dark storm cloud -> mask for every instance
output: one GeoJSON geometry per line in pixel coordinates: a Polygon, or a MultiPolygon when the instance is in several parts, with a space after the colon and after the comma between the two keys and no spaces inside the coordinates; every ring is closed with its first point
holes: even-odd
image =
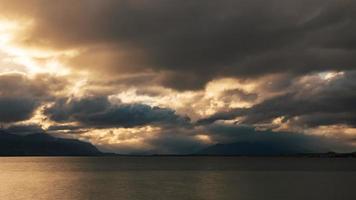
{"type": "Polygon", "coordinates": [[[15,97],[0,97],[0,122],[5,122],[5,123],[9,122],[13,122],[25,120],[31,118],[32,115],[34,111],[37,107],[39,102],[36,101],[36,99],[27,98],[15,97]]]}
{"type": "MultiPolygon", "coordinates": [[[[38,102],[35,96],[32,95],[28,92],[34,89],[38,89],[35,87],[30,87],[30,81],[26,77],[20,74],[5,74],[0,76],[0,122],[6,123],[20,121],[25,120],[31,117],[35,109],[38,105],[38,102]]],[[[38,90],[33,93],[39,92],[38,90]]]]}
{"type": "Polygon", "coordinates": [[[259,131],[252,127],[237,125],[231,125],[213,124],[208,126],[207,125],[207,130],[210,134],[211,138],[215,141],[222,144],[233,144],[243,146],[248,145],[249,149],[246,153],[267,154],[299,153],[322,152],[327,152],[331,150],[346,151],[352,150],[352,146],[349,146],[346,142],[341,140],[339,141],[324,137],[300,134],[300,133],[277,132],[269,131],[259,131]]]}
{"type": "Polygon", "coordinates": [[[322,83],[313,82],[317,84],[306,88],[297,87],[285,94],[271,98],[249,108],[240,108],[224,112],[217,113],[205,119],[201,119],[197,124],[207,124],[212,123],[218,120],[227,120],[234,119],[237,117],[245,117],[239,122],[250,124],[267,123],[278,117],[283,117],[285,121],[289,120],[294,123],[304,126],[309,126],[313,127],[322,125],[345,124],[352,126],[356,126],[356,108],[355,104],[356,100],[356,81],[356,72],[352,71],[344,74],[341,78],[325,83],[325,85],[319,85],[322,83]]]}
{"type": "Polygon", "coordinates": [[[21,121],[26,120],[32,117],[34,111],[45,101],[49,100],[51,97],[51,92],[57,91],[64,87],[63,82],[55,78],[40,75],[33,78],[29,78],[23,74],[15,73],[7,73],[5,74],[0,74],[0,122],[7,123],[21,121]]]}
{"type": "Polygon", "coordinates": [[[175,111],[167,108],[153,107],[142,104],[112,104],[107,97],[102,97],[89,97],[85,98],[68,100],[69,99],[63,99],[59,100],[52,106],[45,109],[44,114],[48,116],[52,120],[59,122],[78,122],[87,126],[100,128],[121,127],[132,127],[155,124],[165,126],[163,125],[186,126],[190,124],[190,119],[187,117],[183,117],[176,114],[175,111]]]}
{"type": "Polygon", "coordinates": [[[79,68],[90,69],[99,72],[133,73],[150,70],[161,72],[160,84],[178,89],[194,89],[201,88],[208,81],[215,78],[228,76],[253,77],[273,73],[287,72],[293,74],[300,74],[312,71],[335,69],[343,70],[355,68],[356,61],[355,54],[356,6],[355,2],[351,0],[236,0],[196,0],[192,1],[168,0],[139,1],[135,0],[89,0],[48,2],[43,0],[11,1],[3,0],[3,12],[8,13],[16,11],[16,16],[34,17],[35,26],[27,35],[26,44],[48,46],[56,48],[82,48],[82,54],[70,62],[79,68]]]}

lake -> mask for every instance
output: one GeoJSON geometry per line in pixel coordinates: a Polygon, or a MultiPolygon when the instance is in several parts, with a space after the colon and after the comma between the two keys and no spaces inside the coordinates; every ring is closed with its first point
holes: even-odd
{"type": "Polygon", "coordinates": [[[233,157],[1,157],[0,162],[0,200],[89,200],[176,200],[278,200],[303,200],[307,199],[318,200],[356,200],[356,159],[348,158],[255,158],[233,157]]]}

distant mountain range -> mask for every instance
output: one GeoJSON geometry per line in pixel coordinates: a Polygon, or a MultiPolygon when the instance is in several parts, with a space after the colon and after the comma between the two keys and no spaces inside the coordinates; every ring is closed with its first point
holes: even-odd
{"type": "MultiPolygon", "coordinates": [[[[27,135],[20,135],[12,134],[2,130],[0,130],[0,156],[120,156],[119,154],[111,153],[102,153],[92,144],[74,139],[57,138],[45,133],[38,133],[27,135]]],[[[143,153],[138,155],[147,156],[287,156],[310,157],[356,157],[356,152],[343,154],[331,152],[325,153],[308,153],[308,150],[304,149],[296,149],[283,145],[273,145],[261,142],[235,142],[237,143],[223,144],[216,144],[203,149],[195,153],[187,155],[166,155],[143,153]]],[[[131,156],[129,155],[120,155],[123,156],[131,156]]]]}
{"type": "Polygon", "coordinates": [[[356,152],[350,153],[337,153],[333,152],[319,153],[314,153],[306,149],[295,148],[286,146],[282,144],[278,145],[272,145],[268,143],[260,142],[234,142],[236,143],[224,144],[216,144],[203,149],[194,154],[195,155],[221,156],[284,156],[307,157],[356,157],[356,152]]]}
{"type": "Polygon", "coordinates": [[[89,143],[73,139],[69,139],[57,138],[44,133],[39,133],[27,135],[21,135],[11,134],[0,130],[0,156],[93,156],[102,155],[102,153],[93,145],[89,143]]]}
{"type": "Polygon", "coordinates": [[[197,152],[196,154],[207,155],[238,155],[259,156],[283,155],[287,155],[310,152],[306,149],[297,148],[282,144],[273,144],[266,142],[259,142],[238,142],[226,144],[216,144],[208,147],[197,152]]]}

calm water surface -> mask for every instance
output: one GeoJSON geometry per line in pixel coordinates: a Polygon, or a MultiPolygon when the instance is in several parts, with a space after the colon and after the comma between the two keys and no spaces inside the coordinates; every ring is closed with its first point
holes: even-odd
{"type": "Polygon", "coordinates": [[[91,157],[24,157],[10,158],[0,158],[0,200],[85,200],[89,199],[96,200],[196,200],[277,200],[303,200],[307,199],[318,200],[356,200],[356,159],[280,158],[249,158],[227,157],[91,157]]]}

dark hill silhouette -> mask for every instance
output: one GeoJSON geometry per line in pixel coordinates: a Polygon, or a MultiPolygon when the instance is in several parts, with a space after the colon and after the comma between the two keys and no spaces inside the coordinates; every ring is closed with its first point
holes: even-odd
{"type": "Polygon", "coordinates": [[[0,156],[91,156],[102,155],[102,153],[93,145],[89,143],[73,139],[57,138],[45,133],[39,133],[27,135],[23,136],[9,133],[0,130],[0,156]]]}
{"type": "Polygon", "coordinates": [[[315,152],[311,150],[303,148],[299,146],[293,146],[282,144],[259,141],[260,142],[238,142],[226,144],[216,144],[203,149],[192,155],[199,156],[203,155],[212,156],[282,156],[305,157],[324,157],[326,158],[349,157],[356,158],[356,152],[345,153],[327,152],[315,152]]]}

